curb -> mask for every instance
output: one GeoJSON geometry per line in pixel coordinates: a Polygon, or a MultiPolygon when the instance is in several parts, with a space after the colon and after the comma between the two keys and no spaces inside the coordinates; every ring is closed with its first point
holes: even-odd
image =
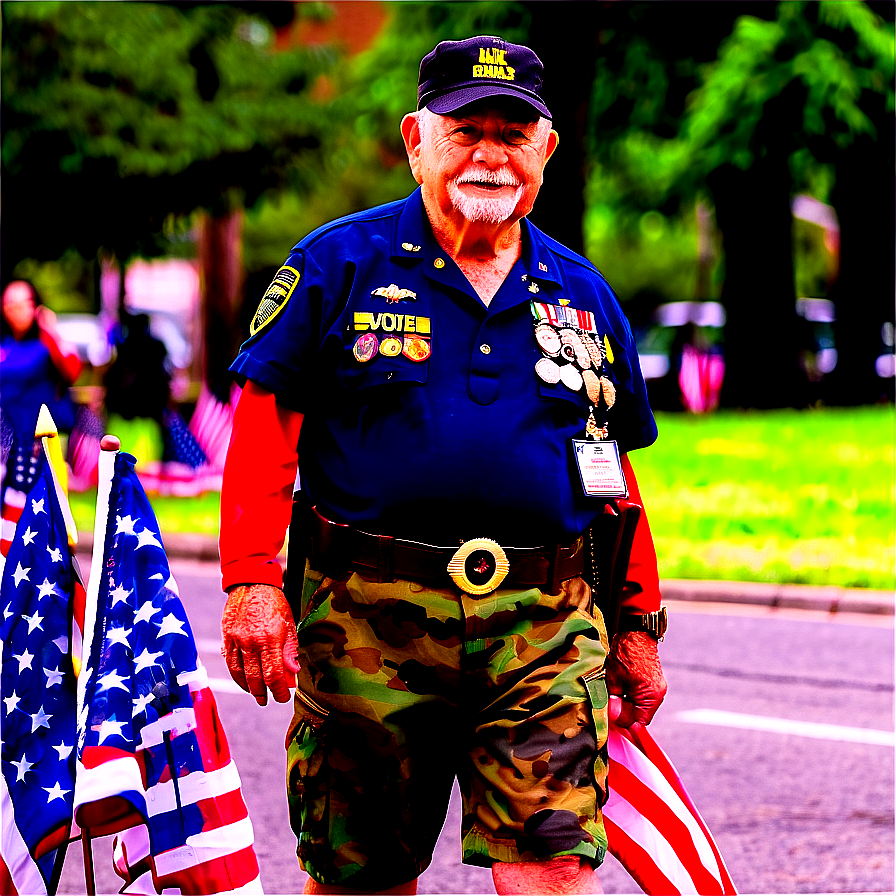
{"type": "MultiPolygon", "coordinates": [[[[662,597],[671,601],[739,604],[775,608],[811,610],[828,613],[862,613],[881,616],[894,616],[894,592],[879,590],[825,586],[704,580],[661,579],[662,597]]],[[[219,562],[217,537],[192,533],[172,533],[163,537],[167,555],[173,559],[189,559],[202,562],[219,562]]],[[[77,553],[91,553],[93,542],[93,532],[79,532],[77,553]]]]}

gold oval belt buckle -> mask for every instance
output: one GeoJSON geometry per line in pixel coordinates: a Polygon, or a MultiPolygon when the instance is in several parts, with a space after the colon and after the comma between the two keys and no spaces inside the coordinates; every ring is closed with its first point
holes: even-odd
{"type": "Polygon", "coordinates": [[[466,541],[454,555],[447,566],[447,570],[452,579],[459,588],[470,595],[478,596],[486,594],[496,589],[508,574],[510,569],[510,563],[502,547],[495,541],[485,538],[479,538],[466,541]]]}

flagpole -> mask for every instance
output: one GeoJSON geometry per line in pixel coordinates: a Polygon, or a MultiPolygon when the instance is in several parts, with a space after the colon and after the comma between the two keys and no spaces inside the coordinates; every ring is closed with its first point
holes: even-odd
{"type": "Polygon", "coordinates": [[[67,473],[64,460],[62,456],[57,427],[48,408],[45,404],[40,408],[35,430],[35,438],[40,438],[45,458],[51,472],[58,501],[63,514],[69,546],[73,551],[78,541],[78,537],[76,525],[72,515],[67,496],[67,473]]]}

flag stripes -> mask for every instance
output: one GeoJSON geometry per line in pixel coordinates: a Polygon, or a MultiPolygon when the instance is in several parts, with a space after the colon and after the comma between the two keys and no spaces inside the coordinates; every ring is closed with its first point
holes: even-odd
{"type": "Polygon", "coordinates": [[[668,759],[643,726],[635,726],[635,730],[620,729],[611,723],[608,743],[610,759],[610,796],[603,810],[610,850],[647,894],[735,894],[735,889],[711,834],[688,796],[680,778],[668,759]]]}

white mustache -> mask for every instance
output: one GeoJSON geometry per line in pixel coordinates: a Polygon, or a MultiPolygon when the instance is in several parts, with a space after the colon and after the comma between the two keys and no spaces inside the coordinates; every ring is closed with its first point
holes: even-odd
{"type": "Polygon", "coordinates": [[[455,181],[456,184],[471,183],[486,183],[503,186],[519,187],[519,182],[511,172],[505,169],[494,170],[486,168],[481,169],[469,169],[458,175],[455,181]]]}

